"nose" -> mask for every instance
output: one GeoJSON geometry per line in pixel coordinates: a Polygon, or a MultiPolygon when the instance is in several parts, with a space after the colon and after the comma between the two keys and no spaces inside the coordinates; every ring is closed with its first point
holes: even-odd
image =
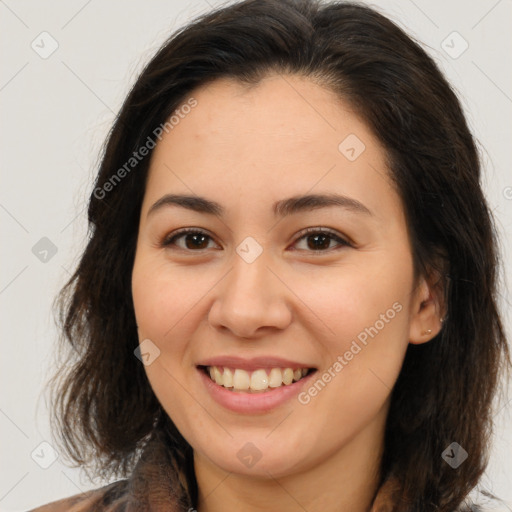
{"type": "Polygon", "coordinates": [[[228,330],[236,337],[250,339],[265,335],[274,330],[284,329],[290,324],[292,317],[289,299],[291,292],[279,277],[276,271],[270,268],[269,262],[262,253],[254,262],[248,263],[235,254],[233,267],[215,289],[216,293],[208,317],[210,323],[215,329],[228,330]]]}

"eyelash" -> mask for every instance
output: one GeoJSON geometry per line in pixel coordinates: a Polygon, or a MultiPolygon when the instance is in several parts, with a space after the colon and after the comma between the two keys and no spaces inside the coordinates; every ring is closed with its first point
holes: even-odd
{"type": "MultiPolygon", "coordinates": [[[[339,250],[344,247],[354,247],[351,243],[341,237],[333,231],[325,228],[316,228],[312,227],[304,230],[300,233],[294,244],[303,239],[314,234],[318,234],[327,235],[332,240],[334,240],[340,244],[337,248],[333,249],[305,250],[309,252],[313,254],[318,254],[330,252],[334,250],[339,250]]],[[[165,248],[175,245],[175,241],[185,235],[205,235],[212,240],[214,239],[206,232],[196,228],[182,228],[164,238],[160,243],[160,247],[165,248]]],[[[207,250],[205,249],[191,250],[178,247],[179,250],[190,252],[201,252],[207,250]]]]}

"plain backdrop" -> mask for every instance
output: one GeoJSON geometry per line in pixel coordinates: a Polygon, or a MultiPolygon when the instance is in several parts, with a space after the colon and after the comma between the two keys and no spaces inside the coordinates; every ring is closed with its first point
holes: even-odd
{"type": "MultiPolygon", "coordinates": [[[[2,230],[0,287],[1,329],[1,382],[0,421],[1,444],[0,509],[6,511],[21,511],[104,484],[100,481],[89,482],[81,470],[68,467],[61,455],[54,453],[43,386],[52,373],[57,332],[51,311],[52,300],[71,273],[83,248],[87,231],[85,207],[97,167],[100,147],[128,91],[142,67],[170,34],[194,17],[221,4],[212,0],[183,1],[179,0],[110,0],[26,1],[0,0],[0,40],[1,162],[0,221],[2,230]]],[[[510,24],[512,8],[511,0],[480,0],[474,3],[460,0],[389,0],[370,3],[418,39],[444,71],[461,98],[471,126],[481,148],[485,172],[484,186],[501,234],[505,265],[501,300],[508,334],[511,330],[510,308],[512,196],[512,78],[510,24]]],[[[512,432],[510,393],[495,409],[496,428],[490,464],[482,485],[512,503],[512,432]]]]}

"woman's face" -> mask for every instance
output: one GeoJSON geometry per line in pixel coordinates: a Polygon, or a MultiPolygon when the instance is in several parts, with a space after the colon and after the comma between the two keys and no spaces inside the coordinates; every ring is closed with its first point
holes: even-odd
{"type": "Polygon", "coordinates": [[[390,393],[398,375],[409,342],[423,343],[434,306],[425,281],[414,282],[412,257],[402,205],[390,181],[382,147],[363,122],[339,98],[313,82],[294,76],[270,76],[249,90],[235,81],[219,80],[192,93],[198,105],[183,110],[154,150],[141,213],[132,287],[136,318],[149,381],[162,406],[194,449],[196,459],[234,473],[280,476],[302,471],[329,460],[362,454],[381,446],[390,393]],[[189,229],[200,232],[189,234],[176,231],[189,229]]]}

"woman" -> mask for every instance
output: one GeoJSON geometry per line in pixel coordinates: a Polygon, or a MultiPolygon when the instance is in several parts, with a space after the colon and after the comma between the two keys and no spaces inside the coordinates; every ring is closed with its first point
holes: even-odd
{"type": "Polygon", "coordinates": [[[479,158],[457,98],[433,62],[401,29],[372,9],[356,4],[249,0],[209,13],[172,36],[143,71],[125,102],[109,136],[89,206],[92,235],[79,265],[61,296],[63,327],[74,352],[56,394],[55,419],[67,451],[76,462],[94,468],[97,476],[123,478],[102,488],[36,509],[84,511],[195,510],[422,511],[470,510],[466,497],[486,468],[493,398],[502,368],[511,362],[496,303],[497,254],[493,222],[480,186],[479,158]]]}

